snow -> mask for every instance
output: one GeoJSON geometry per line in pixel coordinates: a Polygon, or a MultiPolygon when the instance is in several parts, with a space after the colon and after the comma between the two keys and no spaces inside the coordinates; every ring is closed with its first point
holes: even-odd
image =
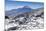
{"type": "MultiPolygon", "coordinates": [[[[5,28],[7,30],[11,27],[17,27],[15,26],[19,27],[18,30],[29,30],[34,29],[38,29],[42,28],[40,29],[44,28],[44,14],[40,17],[35,17],[38,15],[35,11],[34,16],[30,16],[29,14],[29,19],[28,17],[26,22],[24,19],[26,17],[21,17],[14,20],[12,19],[5,19],[6,22],[4,23],[6,23],[5,28]],[[19,25],[19,21],[21,21],[21,22],[25,21],[25,23],[20,25],[19,25]],[[12,21],[13,21],[15,21],[12,23],[8,23],[12,21]],[[18,22],[15,22],[17,20],[18,20],[18,22]]],[[[41,13],[40,14],[43,12],[37,11],[41,13]]]]}

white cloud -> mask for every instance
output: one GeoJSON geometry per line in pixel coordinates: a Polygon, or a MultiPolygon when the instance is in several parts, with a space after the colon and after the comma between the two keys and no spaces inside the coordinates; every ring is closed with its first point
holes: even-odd
{"type": "Polygon", "coordinates": [[[44,2],[44,0],[10,0],[13,1],[25,1],[32,2],[30,1],[35,2],[44,2]]]}

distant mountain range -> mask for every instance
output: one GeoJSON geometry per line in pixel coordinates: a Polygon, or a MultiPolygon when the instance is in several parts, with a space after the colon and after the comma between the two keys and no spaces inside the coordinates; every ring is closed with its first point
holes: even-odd
{"type": "MultiPolygon", "coordinates": [[[[30,8],[29,6],[24,6],[23,8],[13,9],[9,11],[5,11],[5,16],[14,16],[25,13],[31,12],[36,10],[36,11],[40,9],[39,7],[39,9],[35,9],[35,10],[30,8]]],[[[41,7],[41,9],[42,9],[42,8],[41,7]]]]}

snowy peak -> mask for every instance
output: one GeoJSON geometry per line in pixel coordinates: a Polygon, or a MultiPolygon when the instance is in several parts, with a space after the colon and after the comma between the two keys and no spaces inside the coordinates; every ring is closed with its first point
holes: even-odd
{"type": "Polygon", "coordinates": [[[15,16],[17,14],[21,14],[19,13],[23,14],[21,13],[31,12],[32,9],[28,6],[24,6],[23,8],[13,9],[9,11],[8,11],[5,13],[9,16],[15,16]]]}
{"type": "Polygon", "coordinates": [[[31,8],[29,6],[25,6],[22,8],[31,8]]]}

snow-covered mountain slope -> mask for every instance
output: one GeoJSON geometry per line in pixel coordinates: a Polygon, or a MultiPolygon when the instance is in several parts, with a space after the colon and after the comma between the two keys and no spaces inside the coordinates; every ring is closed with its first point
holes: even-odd
{"type": "Polygon", "coordinates": [[[20,14],[12,18],[10,16],[9,19],[5,19],[5,28],[7,31],[12,30],[25,30],[38,29],[43,29],[44,27],[44,12],[43,8],[39,8],[41,9],[33,10],[32,12],[28,12],[20,14]]]}

